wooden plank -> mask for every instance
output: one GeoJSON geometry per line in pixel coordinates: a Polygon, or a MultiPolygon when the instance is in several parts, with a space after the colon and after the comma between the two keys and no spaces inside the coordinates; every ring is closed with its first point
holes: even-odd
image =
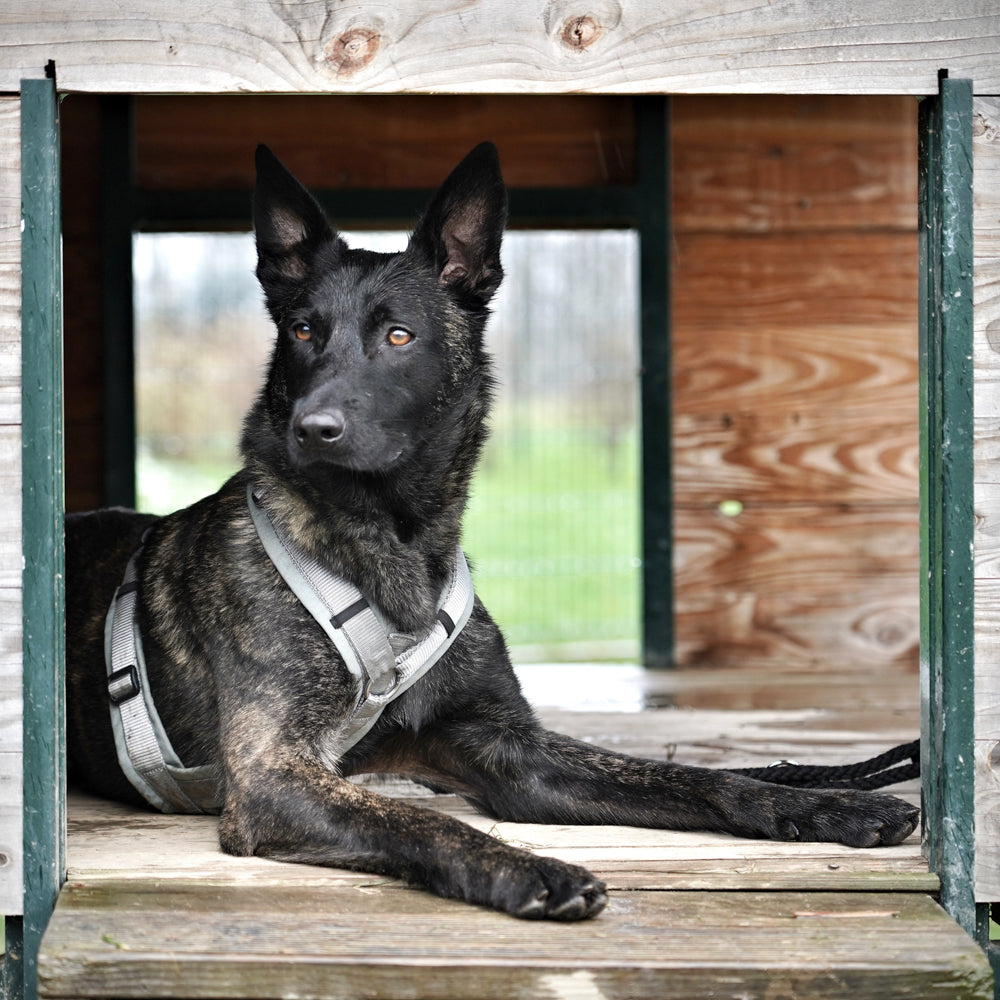
{"type": "Polygon", "coordinates": [[[21,198],[23,221],[21,264],[24,287],[22,317],[22,486],[21,501],[23,556],[23,814],[24,872],[22,968],[26,1000],[35,995],[37,951],[65,874],[65,770],[64,617],[61,263],[58,99],[54,78],[23,80],[21,87],[21,198]]]}
{"type": "Polygon", "coordinates": [[[839,326],[916,323],[917,245],[915,233],[834,231],[751,235],[710,233],[677,234],[673,262],[673,317],[676,336],[687,334],[704,340],[709,330],[736,322],[749,327],[775,328],[782,325],[839,326]]]}
{"type": "Polygon", "coordinates": [[[634,102],[628,97],[520,97],[443,95],[430,102],[418,96],[345,96],[335,102],[323,97],[140,97],[135,100],[136,184],[148,190],[228,189],[251,190],[254,183],[253,144],[267,142],[295,171],[297,177],[311,189],[390,188],[435,188],[470,148],[487,138],[499,146],[506,183],[512,187],[593,187],[634,182],[634,102]]]}
{"type": "Polygon", "coordinates": [[[919,633],[917,579],[918,545],[916,508],[803,506],[793,504],[748,506],[736,517],[727,517],[714,507],[676,506],[675,563],[677,577],[678,659],[683,664],[762,666],[771,663],[812,669],[853,668],[912,669],[919,633]]]}
{"type": "Polygon", "coordinates": [[[536,925],[395,886],[365,883],[335,891],[314,887],[205,887],[140,882],[69,885],[61,898],[45,941],[40,970],[41,997],[186,997],[287,996],[348,998],[361,996],[518,998],[528,996],[678,998],[717,995],[841,998],[846,994],[890,1000],[916,996],[983,998],[991,996],[988,960],[928,897],[914,894],[688,893],[615,893],[607,911],[595,920],[573,925],[536,925]]]}
{"type": "Polygon", "coordinates": [[[955,0],[946,7],[924,0],[901,4],[887,0],[851,7],[850,16],[820,0],[760,7],[708,0],[680,10],[651,0],[590,5],[585,12],[563,2],[542,7],[527,0],[450,0],[367,9],[354,5],[309,5],[233,0],[206,5],[198,0],[179,0],[167,10],[154,0],[133,0],[125,10],[114,0],[96,0],[83,8],[66,0],[8,0],[0,14],[0,90],[16,91],[22,77],[54,58],[62,87],[71,91],[184,93],[299,92],[589,92],[650,93],[935,93],[939,67],[948,67],[954,77],[971,77],[983,94],[1000,91],[998,20],[976,0],[955,0]]]}
{"type": "MultiPolygon", "coordinates": [[[[496,822],[480,815],[452,795],[410,799],[420,805],[448,813],[504,841],[538,853],[588,867],[616,889],[798,889],[848,891],[865,890],[935,892],[939,884],[920,855],[919,835],[896,847],[858,850],[827,844],[778,844],[710,834],[614,827],[552,826],[496,822]]],[[[70,799],[68,880],[77,882],[196,879],[208,884],[313,885],[346,886],[367,880],[356,872],[231,857],[218,850],[216,818],[155,815],[76,794],[70,799]]]]}
{"type": "Polygon", "coordinates": [[[701,326],[677,326],[674,349],[674,473],[677,502],[743,501],[884,502],[911,504],[916,500],[918,461],[917,406],[917,346],[912,323],[846,326],[809,323],[792,326],[757,325],[732,318],[708,334],[701,326]]]}
{"type": "Polygon", "coordinates": [[[22,753],[18,750],[0,749],[0,916],[20,914],[23,907],[23,859],[22,834],[22,753]]]}
{"type": "Polygon", "coordinates": [[[21,211],[19,181],[20,171],[20,145],[19,102],[13,98],[0,98],[0,424],[18,423],[20,419],[20,223],[21,211]]]}
{"type": "Polygon", "coordinates": [[[23,887],[21,804],[22,739],[21,712],[21,634],[20,433],[20,245],[20,102],[15,98],[0,98],[0,914],[21,914],[23,887]]]}
{"type": "Polygon", "coordinates": [[[921,179],[920,256],[923,272],[920,293],[921,391],[920,412],[922,446],[920,480],[921,514],[921,643],[922,701],[921,763],[925,800],[924,823],[926,848],[931,867],[942,876],[942,904],[970,934],[985,929],[985,915],[977,909],[974,893],[974,729],[973,378],[972,82],[942,76],[939,96],[921,105],[921,179]]]}
{"type": "Polygon", "coordinates": [[[894,229],[916,232],[916,101],[906,97],[677,97],[672,103],[672,164],[673,224],[675,233],[894,229]]]}
{"type": "Polygon", "coordinates": [[[994,902],[1000,899],[1000,853],[995,849],[1000,837],[1000,741],[994,738],[975,740],[976,808],[975,896],[977,900],[984,902],[994,902]]]}
{"type": "Polygon", "coordinates": [[[1000,251],[1000,98],[978,98],[973,105],[974,206],[973,211],[975,298],[973,341],[976,428],[975,433],[975,767],[975,899],[984,902],[1000,900],[1000,613],[1000,411],[1000,263],[996,258],[1000,251]]]}

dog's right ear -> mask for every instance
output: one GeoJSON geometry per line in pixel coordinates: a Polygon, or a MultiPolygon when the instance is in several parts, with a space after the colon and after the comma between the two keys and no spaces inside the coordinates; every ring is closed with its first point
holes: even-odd
{"type": "Polygon", "coordinates": [[[336,235],[316,200],[287,169],[267,146],[258,145],[255,157],[257,177],[253,200],[253,217],[258,259],[257,274],[267,294],[274,283],[303,280],[308,271],[308,263],[316,248],[335,239],[336,235]]]}

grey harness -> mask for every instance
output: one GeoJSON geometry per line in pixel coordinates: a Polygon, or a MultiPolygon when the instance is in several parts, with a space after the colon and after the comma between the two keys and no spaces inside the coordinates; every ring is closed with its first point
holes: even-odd
{"type": "MultiPolygon", "coordinates": [[[[273,524],[264,509],[262,495],[248,486],[247,502],[256,531],[267,553],[284,580],[334,644],[358,684],[358,702],[337,743],[340,753],[350,749],[371,729],[386,706],[419,679],[442,657],[467,621],[475,601],[471,576],[461,548],[456,548],[454,570],[439,599],[435,623],[428,633],[420,637],[391,631],[381,615],[355,586],[336,576],[294,543],[282,528],[273,524]]],[[[105,648],[111,716],[118,760],[130,782],[148,802],[163,812],[217,812],[221,806],[220,776],[214,766],[185,767],[173,749],[152,701],[135,610],[138,590],[137,569],[141,546],[129,563],[106,619],[105,648]]]]}

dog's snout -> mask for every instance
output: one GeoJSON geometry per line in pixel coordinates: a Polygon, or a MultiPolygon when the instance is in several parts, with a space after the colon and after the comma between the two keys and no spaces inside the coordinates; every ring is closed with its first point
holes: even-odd
{"type": "Polygon", "coordinates": [[[340,409],[324,409],[298,414],[295,419],[293,429],[296,440],[303,449],[316,450],[328,447],[341,438],[346,428],[346,418],[340,409]]]}

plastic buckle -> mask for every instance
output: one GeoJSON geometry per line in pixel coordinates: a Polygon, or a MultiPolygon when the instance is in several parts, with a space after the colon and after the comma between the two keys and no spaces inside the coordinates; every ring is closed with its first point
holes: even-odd
{"type": "Polygon", "coordinates": [[[141,691],[138,671],[135,665],[129,665],[108,675],[108,693],[112,704],[118,706],[138,695],[141,691]]]}

